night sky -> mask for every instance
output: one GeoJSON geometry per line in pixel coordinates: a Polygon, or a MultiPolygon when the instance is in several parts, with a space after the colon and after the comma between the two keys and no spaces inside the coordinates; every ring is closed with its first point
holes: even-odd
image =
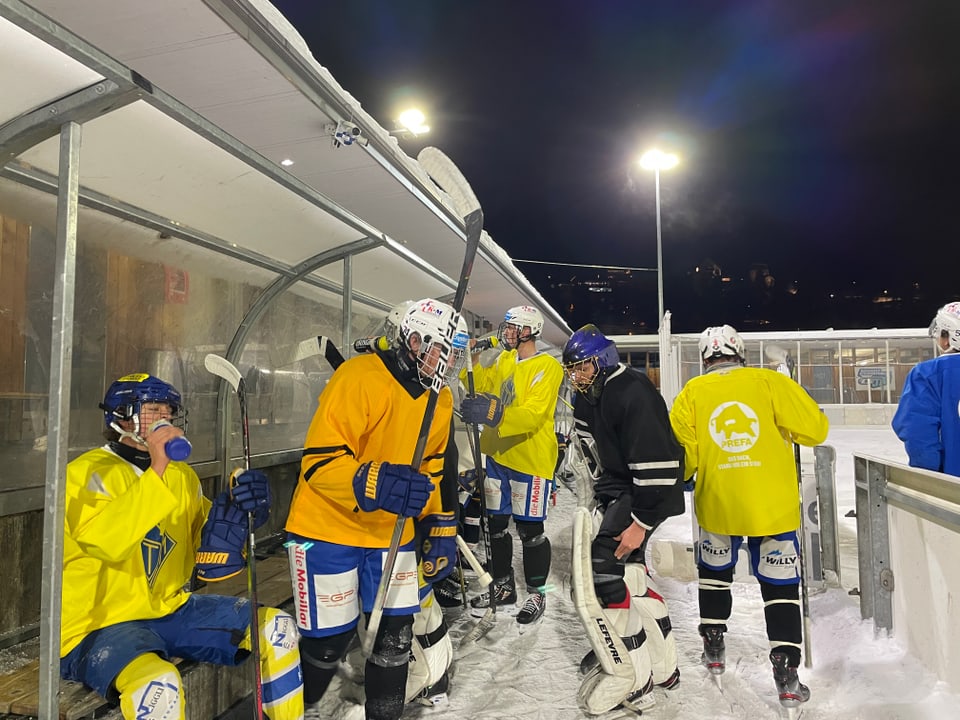
{"type": "MultiPolygon", "coordinates": [[[[401,143],[411,157],[426,143],[443,149],[465,172],[485,209],[486,229],[514,259],[656,268],[654,177],[635,163],[641,151],[655,144],[681,156],[680,167],[660,174],[665,303],[676,331],[696,331],[726,321],[743,329],[821,329],[827,327],[925,327],[938,306],[960,297],[957,195],[960,166],[960,3],[955,0],[779,0],[746,2],[738,0],[540,0],[359,0],[335,4],[272,0],[307,40],[316,58],[384,126],[391,127],[398,108],[414,100],[427,111],[431,134],[401,143]]],[[[516,263],[573,328],[593,319],[607,332],[644,332],[656,326],[656,272],[633,272],[630,277],[577,268],[516,263]],[[613,291],[587,294],[580,283],[596,278],[613,291]]]]}

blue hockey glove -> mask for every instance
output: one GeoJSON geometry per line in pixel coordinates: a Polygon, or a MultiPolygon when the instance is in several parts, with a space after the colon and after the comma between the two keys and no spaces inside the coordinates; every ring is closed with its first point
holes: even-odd
{"type": "Polygon", "coordinates": [[[233,504],[243,512],[247,513],[254,512],[254,529],[259,528],[268,520],[272,499],[269,481],[266,474],[260,470],[243,470],[239,468],[233,471],[230,481],[231,492],[233,504]]]}
{"type": "Polygon", "coordinates": [[[419,473],[408,466],[384,462],[368,462],[360,466],[354,477],[353,483],[355,498],[360,509],[369,512],[379,509],[406,517],[416,517],[421,513],[435,486],[426,475],[419,473]]]}
{"type": "Polygon", "coordinates": [[[477,473],[475,469],[469,469],[459,473],[458,480],[459,490],[472,496],[477,484],[477,473]]]}
{"type": "Polygon", "coordinates": [[[483,393],[478,395],[465,398],[461,404],[461,414],[464,422],[470,424],[484,424],[495,427],[501,422],[503,414],[503,404],[497,396],[491,394],[483,393]]]}
{"type": "Polygon", "coordinates": [[[244,550],[247,537],[247,515],[231,503],[228,492],[223,492],[215,499],[201,534],[201,543],[196,555],[197,578],[206,582],[216,582],[235,576],[245,568],[244,550]]]}
{"type": "Polygon", "coordinates": [[[434,583],[448,576],[453,571],[457,551],[456,538],[457,530],[455,513],[431,514],[418,520],[418,532],[421,538],[421,559],[420,564],[424,580],[430,583],[434,583]]]}

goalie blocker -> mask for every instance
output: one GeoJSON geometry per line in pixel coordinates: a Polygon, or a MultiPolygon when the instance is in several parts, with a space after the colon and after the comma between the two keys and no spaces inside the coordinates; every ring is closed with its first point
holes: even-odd
{"type": "Polygon", "coordinates": [[[581,669],[586,673],[578,694],[578,702],[583,711],[592,715],[599,715],[620,706],[638,713],[654,704],[651,690],[655,684],[670,689],[678,684],[677,651],[664,601],[652,586],[643,565],[636,563],[627,563],[624,580],[629,591],[625,607],[601,608],[593,583],[591,547],[595,529],[588,509],[581,507],[576,510],[573,535],[573,590],[575,607],[584,627],[593,652],[584,659],[581,669]]]}

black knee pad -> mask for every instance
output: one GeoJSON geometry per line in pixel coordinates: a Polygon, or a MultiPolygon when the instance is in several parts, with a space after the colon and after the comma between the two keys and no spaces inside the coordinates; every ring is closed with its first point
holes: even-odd
{"type": "Polygon", "coordinates": [[[624,566],[622,561],[618,560],[614,553],[620,542],[608,536],[599,536],[593,540],[591,548],[591,557],[594,575],[604,574],[609,575],[617,575],[622,578],[624,574],[624,566]]]}
{"type": "Polygon", "coordinates": [[[409,660],[412,638],[413,615],[390,616],[384,615],[382,619],[379,631],[369,661],[383,668],[405,666],[409,660]]]}
{"type": "Polygon", "coordinates": [[[522,544],[526,547],[537,545],[546,540],[544,524],[542,521],[523,521],[516,521],[517,532],[521,540],[522,544]]]}
{"type": "Polygon", "coordinates": [[[488,515],[488,527],[491,539],[501,537],[507,534],[507,529],[509,524],[510,516],[508,515],[488,515]]]}
{"type": "Polygon", "coordinates": [[[721,570],[713,569],[699,564],[698,569],[698,577],[701,579],[716,580],[732,584],[735,570],[734,566],[721,570]]]}
{"type": "Polygon", "coordinates": [[[301,659],[303,663],[315,667],[326,669],[335,669],[338,663],[345,653],[356,632],[352,630],[341,634],[325,637],[301,637],[299,643],[301,659]]]}
{"type": "Polygon", "coordinates": [[[309,637],[301,637],[299,643],[302,671],[304,683],[304,701],[309,704],[319,702],[334,676],[339,662],[344,655],[355,634],[354,630],[336,635],[321,638],[309,637]]]}

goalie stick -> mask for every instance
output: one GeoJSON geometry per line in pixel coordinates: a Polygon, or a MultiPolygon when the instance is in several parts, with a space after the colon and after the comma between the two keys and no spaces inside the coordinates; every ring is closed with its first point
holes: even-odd
{"type": "MultiPolygon", "coordinates": [[[[467,291],[483,228],[483,213],[479,203],[468,182],[453,162],[438,149],[427,147],[420,152],[418,159],[423,168],[436,184],[448,193],[463,216],[465,229],[465,253],[458,283],[452,304],[454,311],[446,332],[447,339],[451,342],[457,330],[457,322],[467,291]]],[[[407,518],[403,516],[398,516],[384,563],[381,578],[361,647],[365,658],[371,656],[382,618],[383,612],[407,518]]],[[[411,466],[418,473],[425,453],[427,438],[443,383],[448,358],[442,355],[435,370],[411,466]]]]}
{"type": "MultiPolygon", "coordinates": [[[[794,456],[800,500],[801,525],[799,529],[800,537],[800,556],[801,602],[803,622],[804,666],[808,669],[812,668],[809,596],[805,565],[805,560],[808,550],[806,542],[805,521],[805,509],[804,505],[800,445],[793,442],[794,456]]],[[[777,372],[786,375],[796,382],[796,364],[789,351],[775,345],[767,345],[764,352],[770,360],[778,363],[777,372]]]]}
{"type": "MultiPolygon", "coordinates": [[[[248,594],[251,607],[251,622],[250,631],[251,653],[254,663],[255,687],[254,717],[258,720],[263,720],[263,696],[258,611],[256,569],[256,542],[254,526],[254,515],[251,511],[247,516],[248,531],[247,566],[248,594]]],[[[204,365],[207,370],[228,383],[233,389],[237,397],[240,409],[243,453],[245,470],[250,470],[250,449],[248,415],[246,403],[244,378],[233,364],[224,358],[215,354],[207,354],[204,360],[204,365]]]]}

